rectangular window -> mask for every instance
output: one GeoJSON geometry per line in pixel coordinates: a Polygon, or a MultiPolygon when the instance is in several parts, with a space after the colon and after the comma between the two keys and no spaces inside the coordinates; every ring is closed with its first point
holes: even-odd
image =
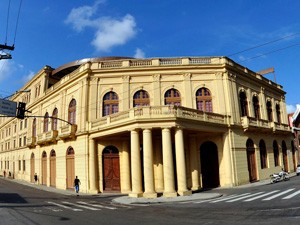
{"type": "Polygon", "coordinates": [[[23,160],[23,171],[27,170],[26,169],[25,164],[25,160],[23,160]]]}
{"type": "Polygon", "coordinates": [[[24,136],[23,139],[23,145],[26,146],[26,136],[24,136]]]}

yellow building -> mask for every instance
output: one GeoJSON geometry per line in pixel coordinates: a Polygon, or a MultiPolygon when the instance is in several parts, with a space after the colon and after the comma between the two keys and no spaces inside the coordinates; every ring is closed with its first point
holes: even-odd
{"type": "Polygon", "coordinates": [[[297,161],[287,117],[284,91],[281,86],[244,67],[225,57],[198,57],[138,59],[122,57],[107,57],[80,60],[66,64],[56,69],[46,66],[41,70],[9,100],[26,103],[27,116],[24,120],[2,117],[0,121],[1,169],[14,178],[34,182],[34,174],[37,173],[39,185],[52,186],[61,189],[73,188],[74,177],[78,176],[81,181],[81,191],[86,193],[115,192],[127,193],[131,196],[153,198],[162,193],[166,197],[191,194],[191,191],[203,188],[230,187],[268,178],[271,173],[281,170],[293,171],[297,161]]]}

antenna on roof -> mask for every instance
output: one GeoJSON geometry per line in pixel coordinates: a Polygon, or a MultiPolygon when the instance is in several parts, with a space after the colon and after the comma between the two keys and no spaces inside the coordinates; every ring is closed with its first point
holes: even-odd
{"type": "Polygon", "coordinates": [[[270,67],[272,68],[269,68],[256,72],[261,75],[265,75],[271,73],[273,73],[274,77],[274,81],[276,84],[276,79],[274,67],[270,67]]]}

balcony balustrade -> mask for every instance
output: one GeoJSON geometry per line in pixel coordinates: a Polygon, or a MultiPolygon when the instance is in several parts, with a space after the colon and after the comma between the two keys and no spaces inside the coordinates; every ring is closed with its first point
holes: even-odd
{"type": "Polygon", "coordinates": [[[75,124],[69,125],[71,124],[67,124],[67,125],[60,127],[59,131],[58,138],[63,140],[68,139],[74,139],[75,137],[75,136],[77,129],[77,125],[75,124]]]}
{"type": "Polygon", "coordinates": [[[56,130],[50,130],[52,131],[45,132],[38,135],[37,136],[37,144],[40,145],[44,145],[54,143],[56,143],[57,140],[56,139],[58,135],[58,131],[56,130]]]}
{"type": "Polygon", "coordinates": [[[27,140],[27,145],[26,143],[27,147],[32,148],[33,148],[37,145],[36,141],[36,137],[32,136],[30,137],[28,137],[27,140]]]}
{"type": "Polygon", "coordinates": [[[141,120],[144,121],[162,121],[171,119],[175,120],[180,118],[185,119],[195,120],[196,121],[222,125],[228,125],[229,121],[228,116],[214,113],[210,113],[188,108],[177,106],[169,105],[171,106],[159,106],[139,107],[131,109],[127,111],[117,113],[109,115],[110,116],[103,117],[90,123],[90,131],[96,130],[100,127],[107,127],[129,122],[141,120]]]}
{"type": "Polygon", "coordinates": [[[242,126],[245,131],[248,130],[263,129],[268,129],[274,131],[272,132],[286,131],[290,131],[290,128],[288,124],[280,124],[276,122],[271,122],[267,120],[259,119],[254,118],[245,116],[246,117],[241,117],[241,120],[242,126]]]}

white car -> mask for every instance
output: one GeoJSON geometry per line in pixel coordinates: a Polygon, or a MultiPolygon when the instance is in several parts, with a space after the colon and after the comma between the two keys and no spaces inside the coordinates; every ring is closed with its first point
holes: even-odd
{"type": "Polygon", "coordinates": [[[300,174],[300,163],[298,166],[297,164],[296,175],[299,176],[300,174]]]}

